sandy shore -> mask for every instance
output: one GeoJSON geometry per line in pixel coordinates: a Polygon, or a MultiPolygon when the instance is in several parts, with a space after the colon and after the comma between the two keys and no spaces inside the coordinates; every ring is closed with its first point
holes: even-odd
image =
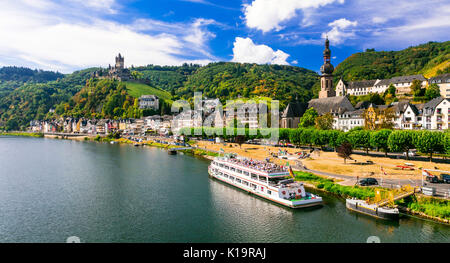
{"type": "MultiPolygon", "coordinates": [[[[450,171],[450,164],[445,164],[421,161],[416,161],[400,159],[394,159],[382,157],[374,157],[357,154],[352,155],[353,160],[348,160],[345,165],[343,159],[337,156],[337,153],[331,152],[315,151],[308,159],[301,159],[301,162],[310,169],[324,172],[357,177],[363,177],[378,176],[382,175],[381,166],[386,174],[382,177],[389,179],[421,179],[422,177],[420,168],[436,169],[450,171]],[[395,166],[404,165],[409,162],[415,170],[402,170],[395,166]],[[362,165],[361,163],[365,163],[369,160],[374,164],[366,164],[362,165]]],[[[240,147],[236,144],[231,143],[217,144],[210,142],[201,141],[197,143],[199,147],[219,152],[221,148],[225,153],[235,153],[241,156],[261,160],[269,157],[271,161],[284,165],[289,161],[271,157],[271,153],[278,153],[280,148],[276,147],[244,144],[240,147]]],[[[303,150],[291,148],[281,148],[291,154],[303,150]]],[[[295,163],[295,160],[289,160],[290,163],[295,163]]]]}

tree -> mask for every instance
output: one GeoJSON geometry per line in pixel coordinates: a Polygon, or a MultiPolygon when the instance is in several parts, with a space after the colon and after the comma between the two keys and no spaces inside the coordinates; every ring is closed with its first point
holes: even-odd
{"type": "Polygon", "coordinates": [[[439,97],[441,96],[440,92],[440,88],[439,87],[435,82],[427,87],[425,92],[425,96],[427,100],[431,100],[437,97],[439,97]]]}
{"type": "Polygon", "coordinates": [[[388,140],[389,136],[392,132],[392,130],[386,129],[381,129],[383,130],[376,131],[371,133],[370,138],[370,145],[378,150],[381,149],[385,152],[385,156],[387,157],[387,154],[389,150],[388,144],[388,140]]]}
{"type": "Polygon", "coordinates": [[[241,135],[237,135],[235,138],[235,142],[240,145],[239,146],[241,149],[241,146],[246,140],[245,136],[241,135]]]}
{"type": "Polygon", "coordinates": [[[396,152],[406,152],[406,157],[409,161],[409,150],[415,147],[414,142],[415,140],[413,131],[399,130],[396,131],[394,131],[389,135],[388,140],[388,146],[391,151],[396,152]]]}
{"type": "Polygon", "coordinates": [[[439,132],[423,131],[421,131],[416,133],[415,138],[415,144],[418,150],[423,153],[428,153],[430,158],[431,163],[432,159],[433,152],[438,151],[443,151],[445,147],[445,143],[444,140],[445,138],[443,133],[439,132]]]}
{"type": "Polygon", "coordinates": [[[328,131],[326,130],[314,130],[311,137],[311,141],[317,146],[320,146],[321,148],[329,143],[328,131]]]}
{"type": "Polygon", "coordinates": [[[6,123],[6,129],[7,131],[14,130],[18,130],[19,128],[19,124],[17,120],[18,119],[13,118],[9,120],[6,123]]]}
{"type": "Polygon", "coordinates": [[[321,130],[331,130],[333,126],[333,121],[334,121],[333,117],[331,113],[327,113],[327,114],[320,116],[316,117],[315,122],[315,128],[321,130]]]}
{"type": "Polygon", "coordinates": [[[339,146],[345,143],[349,143],[347,133],[343,132],[341,132],[338,136],[336,140],[336,145],[339,146]]]}
{"type": "Polygon", "coordinates": [[[424,90],[422,88],[422,84],[420,80],[416,79],[414,79],[410,87],[412,94],[413,92],[414,97],[418,97],[423,96],[424,90]]]}
{"type": "Polygon", "coordinates": [[[344,163],[346,163],[346,159],[351,159],[352,149],[352,145],[350,143],[346,142],[339,146],[337,150],[338,154],[338,156],[344,159],[344,163]]]}
{"type": "Polygon", "coordinates": [[[306,128],[311,127],[315,125],[315,119],[319,116],[317,112],[314,108],[308,108],[300,119],[299,126],[301,128],[306,128]]]}
{"type": "Polygon", "coordinates": [[[385,96],[388,95],[392,95],[394,98],[396,94],[396,87],[392,84],[391,83],[385,92],[384,96],[385,94],[385,96]]]}
{"type": "Polygon", "coordinates": [[[363,147],[366,151],[366,153],[367,155],[370,147],[370,132],[366,130],[364,130],[360,129],[362,130],[357,130],[349,132],[348,137],[349,142],[351,143],[353,147],[363,147]]]}
{"type": "Polygon", "coordinates": [[[303,129],[301,133],[300,134],[300,144],[303,145],[309,145],[310,148],[312,148],[313,141],[313,137],[314,129],[303,129]]]}
{"type": "Polygon", "coordinates": [[[279,140],[282,141],[289,141],[290,137],[290,135],[291,129],[285,128],[280,128],[279,131],[279,140]]]}
{"type": "MultiPolygon", "coordinates": [[[[289,134],[289,141],[294,144],[298,146],[301,146],[301,134],[303,130],[304,129],[297,128],[299,129],[292,129],[289,134]]],[[[280,134],[281,136],[281,131],[280,134]]]]}
{"type": "Polygon", "coordinates": [[[343,132],[338,130],[329,130],[328,133],[329,140],[328,141],[329,146],[334,148],[335,152],[337,148],[340,145],[338,140],[340,135],[344,133],[343,132]]]}
{"type": "Polygon", "coordinates": [[[395,112],[393,108],[379,108],[371,107],[367,109],[363,113],[365,129],[368,130],[391,129],[392,129],[394,125],[393,121],[396,116],[395,112]]]}
{"type": "Polygon", "coordinates": [[[448,132],[445,132],[444,137],[444,144],[445,152],[446,154],[450,154],[450,132],[446,131],[448,132]]]}

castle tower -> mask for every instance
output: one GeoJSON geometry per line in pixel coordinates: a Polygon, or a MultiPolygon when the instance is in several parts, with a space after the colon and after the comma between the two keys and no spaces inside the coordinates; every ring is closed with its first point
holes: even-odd
{"type": "Polygon", "coordinates": [[[333,65],[330,63],[331,53],[330,49],[329,48],[329,42],[328,38],[326,38],[325,43],[325,50],[323,51],[324,63],[321,67],[320,70],[322,74],[321,79],[321,89],[319,93],[319,98],[325,98],[337,96],[333,88],[333,77],[332,72],[333,74],[334,69],[333,65]]]}
{"type": "Polygon", "coordinates": [[[117,57],[115,59],[116,65],[115,63],[115,68],[118,69],[124,69],[124,57],[122,57],[120,53],[119,53],[117,57]]]}

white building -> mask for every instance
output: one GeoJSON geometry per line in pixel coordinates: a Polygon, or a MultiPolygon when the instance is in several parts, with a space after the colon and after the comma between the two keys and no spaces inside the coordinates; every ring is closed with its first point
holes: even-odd
{"type": "Polygon", "coordinates": [[[171,126],[174,131],[177,131],[183,128],[202,127],[203,123],[203,120],[201,111],[188,110],[182,112],[173,118],[171,126]]]}
{"type": "Polygon", "coordinates": [[[391,83],[396,89],[396,94],[401,94],[399,95],[407,94],[411,93],[411,88],[410,88],[414,80],[420,80],[422,85],[422,88],[426,87],[427,83],[427,79],[424,78],[423,75],[412,75],[408,76],[404,76],[394,77],[390,79],[385,79],[378,81],[375,85],[374,83],[373,92],[382,93],[383,93],[387,90],[391,83]]]}
{"type": "Polygon", "coordinates": [[[420,129],[422,126],[421,120],[422,116],[420,111],[418,105],[411,104],[407,101],[401,101],[392,104],[394,108],[396,117],[394,121],[394,129],[407,129],[411,130],[416,129],[420,129]]]}
{"type": "Polygon", "coordinates": [[[350,111],[346,111],[335,116],[333,120],[333,129],[336,129],[344,131],[348,131],[356,127],[364,127],[364,118],[363,114],[365,109],[357,109],[359,110],[350,111]]]}
{"type": "Polygon", "coordinates": [[[367,95],[371,93],[375,93],[376,92],[372,89],[376,83],[380,81],[381,80],[370,80],[356,81],[352,81],[347,83],[345,82],[341,79],[338,83],[336,87],[336,92],[337,96],[342,96],[351,95],[358,96],[367,95]]]}
{"type": "Polygon", "coordinates": [[[447,99],[442,97],[438,97],[424,104],[422,114],[423,125],[423,129],[442,130],[450,128],[448,124],[449,122],[449,115],[450,117],[449,111],[450,101],[447,99]]]}
{"type": "Polygon", "coordinates": [[[139,108],[142,109],[149,109],[158,110],[159,108],[159,100],[157,96],[153,95],[142,95],[139,99],[139,108]]]}
{"type": "Polygon", "coordinates": [[[437,84],[438,85],[440,89],[440,93],[442,97],[446,98],[450,98],[450,73],[446,73],[448,74],[443,74],[429,79],[428,82],[429,85],[433,84],[437,84]]]}

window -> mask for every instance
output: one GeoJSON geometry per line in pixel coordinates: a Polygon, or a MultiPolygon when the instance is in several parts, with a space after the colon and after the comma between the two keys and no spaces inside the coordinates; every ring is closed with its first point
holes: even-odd
{"type": "Polygon", "coordinates": [[[267,193],[270,195],[273,193],[269,190],[267,190],[267,193]]]}

